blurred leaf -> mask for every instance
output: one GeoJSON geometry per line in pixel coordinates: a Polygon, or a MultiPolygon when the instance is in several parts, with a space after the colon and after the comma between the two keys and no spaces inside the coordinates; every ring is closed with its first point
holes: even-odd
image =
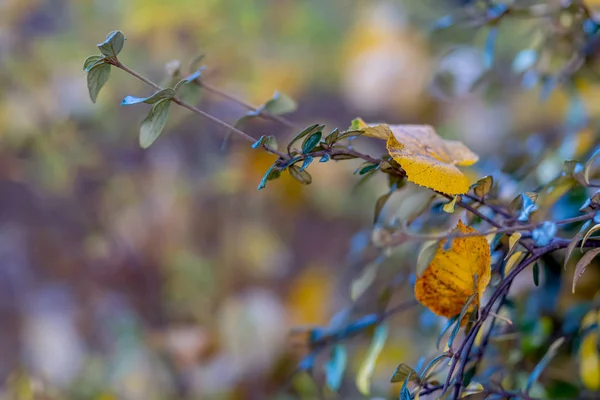
{"type": "Polygon", "coordinates": [[[475,195],[481,198],[485,197],[490,191],[493,185],[493,177],[490,175],[484,177],[477,181],[477,183],[472,186],[475,195]]]}
{"type": "Polygon", "coordinates": [[[175,97],[175,92],[172,88],[167,88],[159,91],[148,97],[143,98],[132,96],[126,96],[122,101],[121,105],[131,105],[143,103],[150,104],[154,104],[161,100],[166,99],[170,99],[175,97]]]}
{"type": "Polygon", "coordinates": [[[433,241],[427,241],[423,243],[419,252],[417,260],[416,269],[416,276],[420,277],[428,266],[429,266],[439,247],[441,242],[438,239],[433,241]]]}
{"type": "Polygon", "coordinates": [[[369,287],[375,280],[377,275],[377,271],[380,264],[379,260],[371,263],[365,267],[361,275],[357,278],[352,281],[350,289],[351,300],[356,301],[369,287]]]}
{"type": "MultiPolygon", "coordinates": [[[[189,65],[188,66],[188,71],[195,71],[199,69],[201,69],[199,66],[199,65],[205,57],[207,55],[203,54],[200,54],[190,61],[189,65]]],[[[203,67],[202,67],[203,70],[205,68],[203,67]]]]}
{"type": "Polygon", "coordinates": [[[400,392],[400,400],[411,400],[411,395],[409,390],[408,389],[408,383],[410,378],[410,374],[409,376],[407,376],[404,382],[400,392]]]}
{"type": "Polygon", "coordinates": [[[600,191],[597,191],[597,192],[585,201],[585,202],[579,210],[581,212],[588,212],[596,210],[600,208],[600,191]]]}
{"type": "Polygon", "coordinates": [[[100,63],[102,64],[97,64],[91,67],[87,75],[87,84],[90,97],[93,103],[95,103],[99,92],[109,79],[111,68],[109,64],[100,63]]]}
{"type": "Polygon", "coordinates": [[[86,58],[83,65],[83,70],[87,73],[94,66],[99,63],[104,63],[104,58],[101,56],[93,55],[86,58]]]}
{"type": "Polygon", "coordinates": [[[585,164],[583,170],[584,182],[589,185],[590,181],[590,171],[591,167],[598,156],[600,156],[600,149],[597,149],[590,158],[585,164]]]}
{"type": "Polygon", "coordinates": [[[390,190],[389,192],[379,197],[376,202],[375,206],[373,223],[376,224],[382,211],[389,198],[390,198],[393,193],[393,190],[390,190]]]}
{"type": "Polygon", "coordinates": [[[338,128],[335,128],[331,133],[326,136],[324,140],[326,144],[330,146],[334,144],[336,141],[340,132],[338,128]]]}
{"type": "Polygon", "coordinates": [[[301,170],[298,166],[294,165],[291,165],[288,169],[291,176],[299,182],[306,185],[312,183],[312,178],[310,174],[306,171],[305,170],[301,170]]]}
{"type": "Polygon", "coordinates": [[[575,288],[578,281],[581,277],[590,263],[600,252],[600,248],[596,248],[591,250],[584,254],[582,258],[578,262],[576,265],[575,270],[573,281],[572,290],[573,294],[575,292],[575,288]]]}
{"type": "Polygon", "coordinates": [[[496,26],[492,26],[489,31],[486,39],[485,46],[485,53],[484,64],[489,70],[493,66],[494,60],[494,51],[496,42],[498,35],[498,29],[496,26]]]}
{"type": "Polygon", "coordinates": [[[401,363],[396,369],[391,379],[392,383],[400,382],[408,379],[417,383],[421,382],[420,381],[418,373],[411,367],[405,363],[401,363]]]}
{"type": "Polygon", "coordinates": [[[147,117],[141,122],[139,141],[140,145],[143,149],[150,147],[162,132],[167,122],[171,103],[171,99],[162,99],[155,103],[147,117]]]}
{"type": "Polygon", "coordinates": [[[375,164],[367,163],[369,164],[359,169],[359,172],[358,170],[359,175],[363,175],[370,172],[375,170],[379,168],[380,164],[375,164]]]}
{"type": "Polygon", "coordinates": [[[534,284],[536,287],[539,286],[539,264],[535,262],[532,268],[532,271],[534,284]]]}
{"type": "Polygon", "coordinates": [[[596,224],[586,232],[582,240],[581,246],[580,247],[581,251],[583,251],[585,244],[592,234],[600,230],[600,224],[596,224]]]}
{"type": "Polygon", "coordinates": [[[297,109],[297,105],[295,101],[288,96],[283,93],[276,91],[272,98],[265,103],[263,107],[266,111],[273,115],[279,115],[284,114],[295,111],[297,109]]]}
{"type": "Polygon", "coordinates": [[[566,249],[565,253],[564,268],[566,271],[568,261],[572,252],[577,245],[578,241],[582,238],[587,229],[590,225],[592,221],[587,221],[586,223],[582,225],[582,226],[576,235],[574,236],[566,249]]]}
{"type": "Polygon", "coordinates": [[[326,383],[329,388],[334,392],[338,392],[342,382],[347,362],[347,352],[345,346],[341,344],[337,344],[332,347],[330,359],[324,364],[326,383]]]}
{"type": "Polygon", "coordinates": [[[525,392],[527,395],[533,386],[533,385],[538,379],[543,371],[548,365],[557,353],[559,348],[566,339],[562,337],[552,343],[546,353],[538,363],[529,377],[525,390],[525,392]]]}
{"type": "Polygon", "coordinates": [[[369,348],[365,359],[362,363],[356,378],[356,385],[361,394],[368,397],[370,394],[370,383],[375,367],[377,359],[383,348],[388,334],[388,330],[386,325],[381,324],[375,328],[375,330],[370,347],[369,348]]]}
{"type": "Polygon", "coordinates": [[[108,34],[105,41],[97,45],[102,54],[108,57],[114,58],[120,53],[124,45],[125,37],[121,31],[113,31],[108,34]]]}
{"type": "Polygon", "coordinates": [[[318,131],[309,136],[303,141],[302,146],[302,151],[305,155],[309,153],[318,145],[320,141],[322,136],[322,132],[318,131]]]}
{"type": "Polygon", "coordinates": [[[270,135],[263,135],[254,143],[250,146],[254,149],[256,149],[264,146],[268,148],[273,150],[277,150],[278,146],[277,141],[275,137],[270,135]]]}
{"type": "Polygon", "coordinates": [[[545,221],[540,225],[532,231],[532,237],[535,242],[536,246],[541,247],[548,245],[555,237],[557,230],[557,225],[553,222],[545,221]]]}
{"type": "MultiPolygon", "coordinates": [[[[429,377],[428,374],[438,363],[449,357],[444,354],[436,357],[427,364],[421,373],[419,379],[422,382],[427,382],[429,377]]],[[[444,335],[445,331],[458,319],[458,315],[457,317],[450,319],[447,324],[445,330],[444,329],[440,335],[440,339],[444,335]]],[[[439,338],[437,347],[439,347],[439,338]]]]}
{"type": "Polygon", "coordinates": [[[444,204],[442,208],[444,212],[452,214],[455,210],[455,206],[456,202],[459,197],[460,196],[454,196],[452,200],[449,202],[445,204],[444,204]]]}
{"type": "Polygon", "coordinates": [[[328,153],[324,154],[320,159],[319,162],[324,163],[322,162],[326,162],[330,160],[330,155],[328,153]]]}
{"type": "Polygon", "coordinates": [[[597,309],[592,309],[582,318],[581,326],[582,338],[578,353],[579,359],[579,367],[581,380],[587,389],[595,391],[600,390],[600,352],[598,347],[599,331],[598,325],[600,322],[600,314],[597,309]]]}
{"type": "Polygon", "coordinates": [[[517,55],[514,59],[512,64],[512,68],[515,73],[522,73],[529,69],[533,67],[537,61],[537,57],[538,55],[536,50],[532,49],[522,49],[517,55]]]}
{"type": "Polygon", "coordinates": [[[335,154],[331,156],[331,160],[332,159],[337,161],[344,160],[356,159],[357,157],[353,155],[349,154],[335,154]]]}

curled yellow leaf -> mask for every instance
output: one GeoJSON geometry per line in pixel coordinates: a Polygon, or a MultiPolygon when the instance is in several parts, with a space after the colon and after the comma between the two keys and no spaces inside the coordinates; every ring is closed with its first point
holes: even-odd
{"type": "MultiPolygon", "coordinates": [[[[417,278],[415,289],[415,296],[417,300],[438,315],[450,318],[459,314],[470,296],[477,294],[472,306],[479,305],[480,299],[489,283],[491,275],[491,257],[489,244],[485,238],[479,236],[453,238],[449,248],[445,251],[446,241],[441,243],[430,263],[421,276],[417,278]]],[[[477,232],[474,228],[466,226],[460,220],[454,232],[465,233],[473,233],[477,232]]]]}

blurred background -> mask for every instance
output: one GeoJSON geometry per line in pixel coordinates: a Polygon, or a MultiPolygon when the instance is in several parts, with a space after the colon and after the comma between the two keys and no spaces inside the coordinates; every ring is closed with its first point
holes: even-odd
{"type": "MultiPolygon", "coordinates": [[[[205,53],[206,81],[251,103],[262,104],[278,89],[297,100],[300,108],[288,118],[302,126],[318,122],[345,130],[357,115],[368,121],[433,124],[444,137],[460,139],[481,156],[479,166],[470,172],[471,179],[501,171],[518,179],[503,178],[507,197],[555,177],[565,159],[581,157],[595,141],[594,117],[600,109],[593,80],[578,80],[576,87],[555,89],[541,102],[544,86],[525,71],[533,64],[531,53],[522,53],[548,32],[542,20],[524,19],[501,25],[493,53],[489,50],[489,28],[456,27],[437,32],[429,29],[469,2],[456,0],[202,0],[0,0],[0,370],[3,398],[146,399],[291,399],[289,377],[300,357],[287,336],[291,328],[327,325],[332,316],[352,303],[350,285],[369,263],[374,202],[389,189],[383,176],[356,188],[358,161],[315,163],[310,169],[314,184],[302,187],[286,175],[257,192],[257,185],[274,158],[233,137],[223,150],[224,128],[176,108],[162,137],[146,152],[138,147],[138,126],[148,110],[145,105],[123,108],[118,105],[125,95],[147,96],[152,90],[115,68],[96,105],[89,100],[82,63],[109,31],[120,29],[128,37],[120,61],[160,84],[167,76],[166,66],[175,59],[183,65],[205,53]]],[[[390,338],[374,372],[373,386],[380,396],[393,395],[388,381],[398,362],[416,362],[437,338],[440,323],[420,306],[391,319],[390,338]]],[[[383,264],[375,287],[411,271],[416,255],[413,247],[396,251],[383,264]]],[[[208,93],[201,93],[197,106],[231,123],[246,112],[245,108],[208,93]]],[[[351,352],[341,398],[360,398],[352,381],[369,341],[358,338],[351,352]]],[[[243,128],[253,135],[272,134],[285,144],[296,132],[275,123],[255,120],[243,128]]],[[[378,156],[386,151],[380,142],[358,142],[364,152],[378,156]]],[[[394,291],[393,304],[414,298],[409,284],[394,291]]],[[[369,297],[362,304],[366,313],[377,309],[369,297]]]]}

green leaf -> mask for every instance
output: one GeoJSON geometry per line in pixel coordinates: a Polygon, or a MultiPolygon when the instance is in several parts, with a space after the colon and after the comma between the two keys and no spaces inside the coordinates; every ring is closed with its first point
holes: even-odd
{"type": "Polygon", "coordinates": [[[95,65],[99,63],[103,63],[105,59],[101,56],[95,55],[91,55],[93,56],[88,56],[85,60],[83,66],[83,70],[88,73],[90,69],[95,65]]]}
{"type": "Polygon", "coordinates": [[[493,177],[491,176],[485,176],[485,177],[481,179],[476,183],[473,186],[473,188],[474,194],[480,198],[482,198],[489,193],[493,185],[493,177]]]}
{"type": "Polygon", "coordinates": [[[265,103],[263,109],[273,115],[279,115],[284,114],[295,111],[297,109],[297,105],[295,101],[288,96],[283,93],[276,91],[272,98],[265,103]]]}
{"type": "Polygon", "coordinates": [[[312,178],[310,174],[306,171],[305,170],[301,170],[297,165],[291,165],[288,169],[291,176],[299,182],[306,185],[312,183],[312,178]]]}
{"type": "Polygon", "coordinates": [[[538,263],[534,263],[532,270],[533,276],[533,280],[536,287],[539,286],[539,267],[538,263]]]}
{"type": "Polygon", "coordinates": [[[110,76],[111,66],[108,64],[101,63],[93,66],[89,71],[87,75],[87,84],[90,97],[93,103],[95,103],[98,95],[103,86],[105,85],[108,80],[110,76]]]}
{"type": "Polygon", "coordinates": [[[302,147],[302,151],[305,155],[306,154],[310,153],[313,149],[315,147],[319,144],[320,141],[322,136],[322,132],[320,131],[319,131],[314,133],[309,136],[303,141],[302,147]]]}
{"type": "Polygon", "coordinates": [[[141,122],[139,141],[141,147],[146,148],[150,147],[162,132],[167,122],[171,101],[170,99],[163,99],[155,103],[147,117],[141,122]]]}
{"type": "Polygon", "coordinates": [[[330,359],[324,364],[326,383],[329,388],[334,392],[338,392],[342,382],[347,362],[347,352],[345,346],[341,344],[337,344],[332,347],[330,359]]]}
{"type": "Polygon", "coordinates": [[[562,345],[566,338],[562,337],[555,341],[550,345],[548,350],[534,369],[529,377],[525,390],[525,394],[528,394],[531,389],[533,385],[538,379],[543,371],[548,365],[551,361],[556,355],[560,346],[562,345]]]}
{"type": "Polygon", "coordinates": [[[125,106],[127,105],[131,105],[143,103],[150,104],[154,104],[161,100],[166,99],[172,99],[176,94],[174,89],[166,88],[159,91],[148,97],[143,98],[132,96],[126,96],[123,100],[121,104],[125,106]]]}
{"type": "Polygon", "coordinates": [[[353,155],[349,154],[335,154],[331,156],[331,159],[338,161],[343,160],[356,159],[357,157],[353,155]]]}
{"type": "Polygon", "coordinates": [[[582,258],[578,262],[576,266],[573,280],[572,291],[574,294],[576,285],[578,281],[581,277],[585,271],[587,267],[591,262],[600,252],[600,248],[596,248],[591,250],[584,254],[582,258]]]}
{"type": "Polygon", "coordinates": [[[307,136],[317,131],[321,131],[324,126],[325,125],[314,124],[310,126],[309,126],[296,135],[290,142],[287,147],[288,154],[291,153],[291,148],[295,142],[306,136],[307,136]]]}
{"type": "Polygon", "coordinates": [[[338,135],[336,141],[340,141],[347,138],[352,138],[357,137],[363,134],[364,132],[361,130],[348,130],[350,131],[346,131],[338,135]]]}
{"type": "Polygon", "coordinates": [[[373,164],[369,163],[369,165],[367,165],[361,168],[358,173],[360,174],[358,175],[363,175],[371,171],[373,171],[379,168],[380,164],[373,164]]]}
{"type": "Polygon", "coordinates": [[[330,160],[330,155],[328,153],[324,154],[320,159],[319,162],[324,163],[322,162],[326,162],[330,160]]]}
{"type": "Polygon", "coordinates": [[[304,159],[304,160],[300,169],[300,172],[304,171],[312,162],[313,161],[313,157],[311,156],[306,156],[304,159]]]}
{"type": "Polygon", "coordinates": [[[252,144],[252,148],[255,149],[262,147],[266,147],[273,150],[277,150],[278,149],[278,145],[275,137],[274,136],[266,135],[262,135],[256,142],[252,144]]]}
{"type": "Polygon", "coordinates": [[[420,381],[418,373],[411,367],[405,363],[401,363],[396,369],[391,379],[391,382],[394,383],[402,381],[409,379],[409,381],[413,381],[419,383],[420,381]]]}
{"type": "Polygon", "coordinates": [[[124,42],[126,39],[122,32],[118,31],[113,31],[108,34],[105,41],[97,45],[102,54],[108,57],[114,58],[120,53],[124,45],[124,42]]]}
{"type": "Polygon", "coordinates": [[[361,394],[368,397],[370,394],[370,382],[373,374],[377,359],[383,348],[388,334],[387,326],[382,324],[376,327],[372,340],[365,359],[362,363],[356,378],[356,385],[361,394]]]}
{"type": "Polygon", "coordinates": [[[335,128],[330,134],[326,136],[324,140],[326,144],[330,146],[334,144],[336,141],[340,132],[338,128],[335,128]]]}
{"type": "Polygon", "coordinates": [[[266,185],[267,181],[273,180],[277,179],[280,175],[281,174],[281,170],[277,165],[277,163],[274,163],[266,172],[260,182],[257,189],[262,190],[266,185]]]}

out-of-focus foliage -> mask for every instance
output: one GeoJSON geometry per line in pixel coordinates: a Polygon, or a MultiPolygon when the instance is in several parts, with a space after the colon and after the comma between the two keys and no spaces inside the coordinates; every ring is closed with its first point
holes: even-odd
{"type": "MultiPolygon", "coordinates": [[[[209,0],[141,1],[8,0],[0,4],[0,253],[1,376],[7,380],[1,395],[8,398],[195,399],[362,397],[392,398],[435,395],[443,388],[449,363],[460,359],[462,342],[474,349],[469,360],[454,367],[461,392],[475,397],[594,398],[598,389],[597,302],[597,261],[584,244],[593,245],[598,202],[593,193],[599,170],[592,154],[598,140],[597,20],[593,1],[530,1],[388,0],[280,1],[209,0]],[[460,217],[487,235],[492,267],[488,292],[476,289],[483,314],[471,313],[474,298],[463,302],[456,318],[446,321],[414,303],[415,266],[428,266],[440,239],[462,240],[446,236],[460,217]],[[479,155],[479,163],[459,176],[474,185],[446,191],[432,178],[427,186],[459,197],[445,197],[406,181],[400,173],[409,163],[400,145],[387,148],[351,129],[336,131],[358,115],[369,121],[434,125],[446,144],[458,139],[479,155]],[[96,51],[119,60],[163,87],[172,86],[181,98],[255,136],[255,147],[231,136],[224,150],[221,142],[231,132],[172,104],[173,93],[158,92],[98,58],[88,59],[83,73],[80,65],[107,31],[124,30],[128,41],[96,51]],[[258,113],[193,85],[200,78],[258,107],[258,113]],[[276,116],[285,113],[306,131],[256,117],[263,109],[276,116]],[[287,150],[292,163],[283,166],[261,149],[287,149],[278,143],[293,143],[287,150]],[[571,249],[568,263],[560,251],[544,253],[534,264],[524,264],[526,256],[550,247],[571,249]],[[379,162],[338,161],[356,147],[379,162]],[[499,307],[485,309],[491,298],[499,307]],[[117,108],[122,102],[139,106],[117,108]]],[[[459,159],[437,160],[453,167],[459,159]]],[[[486,277],[471,275],[480,285],[486,277]]]]}

